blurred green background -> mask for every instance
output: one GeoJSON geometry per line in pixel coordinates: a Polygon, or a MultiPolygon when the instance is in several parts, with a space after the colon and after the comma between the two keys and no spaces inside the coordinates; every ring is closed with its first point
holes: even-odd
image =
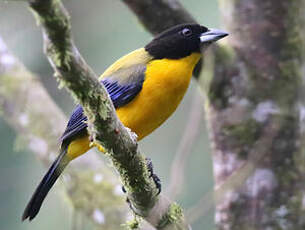
{"type": "MultiPolygon", "coordinates": [[[[15,151],[15,145],[16,133],[0,118],[0,222],[0,230],[38,230],[71,229],[71,210],[66,203],[59,198],[57,189],[53,189],[46,200],[37,218],[31,223],[21,223],[21,214],[34,189],[46,170],[33,154],[25,149],[15,151]]],[[[121,1],[101,0],[67,0],[63,2],[71,15],[73,34],[77,45],[83,56],[96,73],[100,74],[113,62],[123,55],[137,48],[144,46],[152,37],[141,25],[136,18],[121,1]]],[[[42,40],[40,28],[36,26],[34,19],[25,2],[19,1],[0,1],[0,34],[11,50],[30,70],[38,75],[54,99],[67,115],[71,112],[74,104],[69,95],[63,90],[58,90],[56,81],[52,76],[52,70],[42,52],[42,40]]],[[[169,181],[170,166],[187,122],[192,98],[198,91],[193,81],[190,89],[176,113],[160,128],[140,143],[141,150],[152,158],[156,172],[160,177],[165,189],[169,181]]],[[[203,117],[200,129],[200,135],[193,147],[193,151],[187,163],[186,179],[183,191],[179,196],[177,201],[186,209],[195,205],[202,196],[213,188],[212,166],[207,133],[203,117]]],[[[210,27],[219,27],[217,1],[200,0],[181,0],[182,4],[187,8],[200,23],[210,27]]],[[[192,225],[193,229],[215,229],[214,224],[213,210],[212,210],[192,225]]]]}

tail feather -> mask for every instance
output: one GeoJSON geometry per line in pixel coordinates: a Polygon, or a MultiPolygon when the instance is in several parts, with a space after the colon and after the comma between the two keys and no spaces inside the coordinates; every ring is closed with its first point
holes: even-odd
{"type": "Polygon", "coordinates": [[[29,218],[30,221],[37,215],[44,200],[49,191],[52,187],[62,172],[69,162],[66,155],[67,150],[66,146],[64,149],[63,147],[60,154],[57,158],[53,163],[49,169],[36,189],[30,200],[27,205],[22,216],[22,221],[23,221],[28,218],[29,218]]]}

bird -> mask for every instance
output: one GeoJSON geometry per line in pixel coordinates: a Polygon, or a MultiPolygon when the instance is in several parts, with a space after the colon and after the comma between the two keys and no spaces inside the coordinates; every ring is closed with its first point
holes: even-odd
{"type": "MultiPolygon", "coordinates": [[[[227,36],[229,33],[216,29],[210,29],[197,23],[180,24],[166,30],[155,37],[145,46],[133,51],[114,62],[99,78],[101,83],[106,89],[116,110],[117,116],[123,124],[134,132],[137,136],[139,141],[151,133],[163,123],[172,115],[181,101],[189,85],[193,70],[200,59],[203,51],[211,44],[216,41],[227,36]]],[[[87,129],[87,118],[81,105],[77,105],[74,110],[60,139],[61,143],[59,154],[39,184],[27,205],[22,216],[22,221],[29,219],[30,222],[38,213],[45,198],[49,191],[65,168],[72,160],[85,153],[91,148],[89,136],[87,129]]]]}

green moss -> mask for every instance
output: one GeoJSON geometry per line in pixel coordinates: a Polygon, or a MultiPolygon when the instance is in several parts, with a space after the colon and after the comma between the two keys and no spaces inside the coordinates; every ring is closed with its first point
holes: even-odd
{"type": "Polygon", "coordinates": [[[140,154],[136,154],[135,156],[131,156],[129,159],[124,156],[124,162],[120,161],[123,159],[118,160],[116,155],[109,154],[112,159],[113,164],[119,172],[120,176],[128,195],[128,197],[132,204],[132,208],[135,213],[141,216],[147,216],[149,210],[153,207],[157,200],[157,189],[152,178],[151,178],[146,165],[147,163],[144,155],[140,154]],[[156,189],[150,189],[154,187],[156,189]]]}
{"type": "Polygon", "coordinates": [[[165,215],[162,217],[157,227],[157,229],[161,229],[166,227],[167,225],[172,224],[176,224],[174,223],[180,224],[184,218],[182,208],[176,203],[172,203],[169,208],[165,215]]]}
{"type": "Polygon", "coordinates": [[[109,116],[108,111],[110,111],[110,105],[109,101],[104,99],[105,98],[101,98],[100,102],[105,105],[101,106],[106,109],[99,110],[99,115],[102,119],[106,120],[108,117],[109,116]]]}
{"type": "MultiPolygon", "coordinates": [[[[134,159],[128,163],[134,165],[134,171],[131,173],[136,174],[133,176],[138,177],[141,175],[141,178],[131,181],[131,177],[130,172],[127,168],[120,164],[114,158],[113,161],[114,165],[116,169],[118,169],[119,172],[122,180],[127,187],[125,188],[132,193],[138,193],[142,191],[143,191],[143,184],[147,184],[151,183],[145,179],[149,178],[149,173],[146,166],[146,161],[144,156],[142,155],[138,155],[137,160],[136,162],[134,159]],[[138,179],[140,179],[142,180],[138,180],[138,179]]],[[[113,154],[112,157],[114,157],[113,154]]]]}
{"type": "MultiPolygon", "coordinates": [[[[112,111],[111,103],[105,93],[100,90],[100,83],[94,79],[94,75],[88,66],[80,59],[79,54],[73,46],[70,27],[69,18],[65,10],[62,6],[60,0],[53,0],[46,3],[42,0],[37,0],[30,3],[31,8],[35,11],[36,19],[43,26],[45,35],[45,43],[47,55],[52,61],[58,73],[64,77],[58,76],[63,86],[67,87],[74,98],[83,106],[85,113],[88,117],[90,133],[94,141],[109,149],[113,148],[116,155],[109,150],[109,154],[116,168],[119,172],[132,204],[141,216],[144,216],[154,204],[156,200],[157,189],[154,189],[154,183],[147,170],[145,157],[141,154],[137,154],[137,149],[132,146],[131,149],[117,143],[113,134],[114,129],[118,124],[109,118],[112,111]],[[74,80],[75,76],[79,76],[79,81],[74,84],[74,80]]],[[[77,194],[74,200],[76,208],[87,210],[99,204],[104,205],[104,198],[107,194],[99,195],[103,200],[77,194]],[[85,208],[85,204],[90,204],[91,198],[96,203],[85,208]]],[[[83,182],[82,189],[87,194],[94,194],[96,187],[83,182]]],[[[125,139],[129,142],[126,134],[120,139],[125,139]]],[[[114,206],[109,203],[109,207],[114,206]]],[[[71,191],[73,196],[73,188],[71,191]]]]}
{"type": "Polygon", "coordinates": [[[47,45],[46,49],[48,54],[52,59],[53,63],[57,66],[68,71],[72,68],[70,65],[72,56],[71,47],[72,47],[70,38],[71,28],[69,21],[69,16],[62,9],[60,0],[54,0],[52,1],[48,1],[47,3],[43,1],[36,1],[31,3],[31,7],[30,9],[34,16],[36,20],[38,25],[42,25],[46,28],[45,33],[47,33],[47,37],[48,39],[46,43],[47,45]]]}
{"type": "Polygon", "coordinates": [[[126,227],[126,229],[130,230],[134,230],[139,228],[140,222],[140,217],[135,216],[134,219],[131,220],[126,222],[127,223],[122,226],[126,227]]]}
{"type": "Polygon", "coordinates": [[[203,83],[202,85],[200,81],[201,88],[204,88],[208,98],[211,104],[216,108],[222,109],[228,106],[228,99],[233,92],[231,84],[232,84],[231,79],[227,76],[232,74],[232,71],[235,71],[236,67],[236,55],[233,49],[229,46],[225,44],[220,45],[222,46],[218,46],[213,49],[213,58],[210,58],[210,54],[206,60],[205,58],[205,64],[203,70],[208,70],[209,74],[200,79],[203,83]],[[212,59],[212,61],[209,60],[212,59]]]}
{"type": "Polygon", "coordinates": [[[251,145],[255,142],[258,137],[260,128],[260,126],[254,119],[250,119],[248,120],[243,122],[236,125],[225,126],[223,131],[225,135],[233,137],[237,140],[240,145],[251,145]]]}

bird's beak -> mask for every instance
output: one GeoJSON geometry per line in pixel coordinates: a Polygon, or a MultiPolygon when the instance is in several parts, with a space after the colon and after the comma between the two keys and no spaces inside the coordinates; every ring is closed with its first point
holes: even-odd
{"type": "Polygon", "coordinates": [[[208,42],[208,43],[217,41],[218,40],[227,36],[228,36],[228,33],[217,29],[210,29],[206,32],[201,34],[200,37],[201,44],[204,43],[208,42]]]}

